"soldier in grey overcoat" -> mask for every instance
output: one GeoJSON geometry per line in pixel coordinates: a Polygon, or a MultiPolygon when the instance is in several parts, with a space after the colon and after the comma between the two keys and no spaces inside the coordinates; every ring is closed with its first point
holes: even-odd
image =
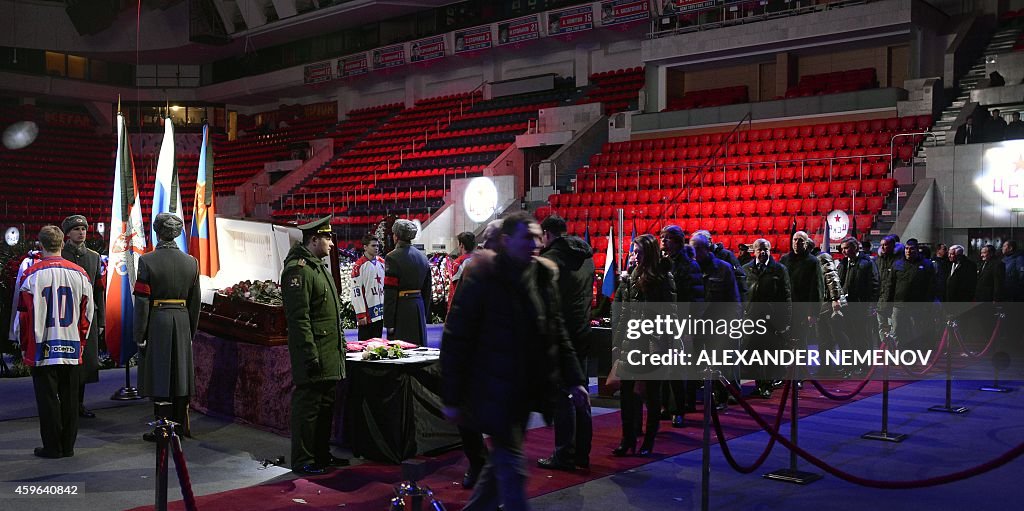
{"type": "Polygon", "coordinates": [[[388,333],[388,339],[404,341],[421,345],[426,345],[426,323],[431,302],[432,282],[429,263],[423,253],[410,244],[418,232],[416,225],[411,221],[400,219],[395,221],[392,230],[396,246],[385,258],[385,280],[384,325],[388,333]]]}
{"type": "Polygon", "coordinates": [[[85,243],[89,223],[84,215],[70,215],[63,222],[61,227],[68,239],[61,254],[63,258],[75,263],[85,270],[93,287],[93,299],[95,307],[90,330],[83,354],[83,362],[80,370],[79,407],[79,416],[83,418],[95,418],[95,414],[84,406],[85,384],[99,382],[98,372],[99,368],[98,352],[99,334],[105,323],[105,289],[100,256],[97,252],[88,248],[85,243]]]}
{"type": "MultiPolygon", "coordinates": [[[[134,338],[141,354],[138,382],[141,395],[172,403],[172,411],[168,419],[180,424],[179,431],[189,437],[188,402],[195,389],[192,341],[198,326],[200,307],[200,293],[198,263],[195,258],[180,251],[175,241],[184,226],[182,220],[171,213],[160,213],[154,221],[153,228],[160,240],[153,251],[140,257],[134,293],[134,338]]],[[[154,437],[148,432],[143,438],[149,440],[154,437]]]]}

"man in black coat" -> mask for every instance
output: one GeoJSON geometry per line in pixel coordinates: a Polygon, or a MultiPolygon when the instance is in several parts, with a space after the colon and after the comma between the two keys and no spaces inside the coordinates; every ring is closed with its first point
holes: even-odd
{"type": "MultiPolygon", "coordinates": [[[[674,280],[677,302],[703,302],[705,297],[703,278],[700,267],[692,256],[692,248],[687,245],[685,232],[677,225],[666,225],[660,232],[660,239],[662,251],[667,259],[671,262],[671,273],[674,280]]],[[[701,382],[697,380],[673,380],[668,383],[672,393],[675,408],[672,420],[672,426],[677,428],[684,427],[683,415],[687,411],[696,411],[696,405],[689,397],[695,394],[697,388],[701,382]]]]}
{"type": "Polygon", "coordinates": [[[848,237],[842,243],[842,250],[845,257],[839,264],[838,272],[843,291],[847,295],[848,307],[844,317],[849,338],[855,349],[865,350],[874,348],[878,343],[878,337],[871,325],[875,325],[875,320],[870,316],[871,308],[878,300],[880,283],[877,267],[868,255],[860,252],[861,244],[856,238],[848,237]]]}
{"type": "MultiPolygon", "coordinates": [[[[975,300],[977,307],[972,317],[974,321],[969,334],[973,339],[987,340],[991,334],[995,325],[996,303],[1004,301],[1005,268],[1004,261],[999,260],[995,245],[987,244],[980,250],[980,258],[981,262],[978,266],[978,276],[975,291],[975,300]]],[[[1004,321],[1004,329],[1007,324],[1011,325],[1019,319],[1009,316],[1004,321]]]]}
{"type": "MultiPolygon", "coordinates": [[[[545,245],[540,254],[557,265],[559,294],[561,299],[561,311],[564,323],[581,369],[587,377],[587,361],[590,351],[590,318],[595,270],[591,247],[580,237],[566,235],[566,221],[557,215],[551,215],[541,223],[545,245]]],[[[572,400],[560,395],[555,404],[555,450],[551,457],[539,459],[537,463],[539,467],[571,471],[578,467],[588,468],[592,436],[592,420],[589,407],[576,407],[572,400]]]]}
{"type": "Polygon", "coordinates": [[[712,252],[716,258],[729,264],[733,269],[735,279],[737,284],[740,297],[741,300],[745,299],[746,293],[746,277],[739,260],[733,252],[726,248],[723,244],[714,242],[710,232],[706,230],[696,230],[693,235],[703,235],[707,237],[711,245],[712,252]]]}
{"type": "Polygon", "coordinates": [[[945,244],[940,243],[936,245],[934,256],[930,258],[936,270],[936,281],[935,294],[938,299],[942,301],[946,301],[946,285],[949,277],[952,264],[949,250],[945,244]]]}
{"type": "Polygon", "coordinates": [[[949,248],[948,260],[950,264],[944,290],[945,294],[943,301],[949,303],[967,303],[974,301],[978,277],[978,269],[976,264],[965,256],[964,247],[960,245],[955,245],[949,248]]]}
{"type": "Polygon", "coordinates": [[[964,124],[963,124],[957,128],[954,138],[954,144],[958,145],[978,143],[983,141],[983,136],[980,129],[977,128],[974,120],[974,116],[968,116],[964,124]]]}
{"type": "Polygon", "coordinates": [[[893,267],[897,261],[903,259],[902,246],[898,244],[898,238],[891,234],[884,237],[880,243],[878,254],[874,260],[879,274],[879,291],[876,316],[877,320],[879,340],[884,342],[884,338],[892,329],[891,323],[892,309],[891,297],[894,280],[893,267]]]}
{"type": "MultiPolygon", "coordinates": [[[[705,295],[705,303],[699,317],[706,319],[731,321],[742,317],[742,300],[732,265],[716,257],[713,252],[715,248],[707,236],[698,231],[690,239],[689,243],[694,252],[694,257],[701,271],[705,295]]],[[[723,335],[707,335],[694,338],[695,350],[713,350],[738,349],[738,342],[723,335]]],[[[723,409],[727,406],[728,398],[726,390],[719,382],[715,382],[714,387],[715,401],[718,408],[723,409]]],[[[739,373],[734,371],[726,374],[727,378],[739,385],[739,373]]],[[[695,401],[696,395],[691,395],[691,402],[695,401]]],[[[687,391],[696,393],[696,388],[687,391]]]]}
{"type": "Polygon", "coordinates": [[[94,312],[88,337],[83,356],[79,381],[79,416],[83,418],[95,418],[95,413],[87,409],[83,403],[86,383],[95,383],[99,381],[99,371],[98,348],[100,332],[105,326],[105,280],[102,275],[102,264],[100,256],[97,252],[88,248],[85,243],[87,237],[88,225],[86,217],[82,215],[71,215],[62,222],[62,230],[68,238],[61,254],[63,258],[73,262],[85,270],[93,287],[94,312]]]}
{"type": "Polygon", "coordinates": [[[441,358],[444,412],[450,420],[463,423],[491,437],[492,451],[465,510],[494,510],[500,505],[509,510],[528,509],[525,492],[526,472],[523,444],[530,412],[540,411],[550,416],[553,402],[569,388],[576,406],[588,407],[586,383],[562,319],[558,288],[558,267],[547,258],[533,257],[541,234],[540,226],[526,212],[516,212],[503,220],[496,253],[483,249],[475,256],[460,285],[447,319],[442,339],[441,358]]]}
{"type": "Polygon", "coordinates": [[[793,308],[792,335],[798,342],[798,346],[805,347],[808,333],[812,330],[813,321],[818,315],[822,300],[824,296],[824,280],[821,266],[817,258],[810,253],[811,240],[805,231],[798,231],[793,234],[791,251],[780,259],[780,263],[787,269],[791,284],[793,308]]]}
{"type": "Polygon", "coordinates": [[[981,250],[980,255],[981,263],[978,269],[978,276],[975,294],[975,301],[992,303],[1002,301],[1003,297],[1003,286],[1005,279],[1005,267],[1002,261],[997,259],[995,246],[989,244],[984,246],[981,250]]]}
{"type": "Polygon", "coordinates": [[[905,242],[904,258],[896,261],[893,266],[893,283],[890,296],[893,307],[891,322],[897,343],[904,348],[918,348],[929,342],[928,338],[933,332],[933,321],[932,310],[929,306],[934,300],[935,269],[930,260],[923,257],[919,251],[918,242],[914,237],[905,242]]]}
{"type": "MultiPolygon", "coordinates": [[[[768,331],[763,335],[752,335],[747,338],[745,349],[758,350],[772,350],[783,349],[786,345],[784,337],[790,328],[790,322],[792,318],[792,295],[788,273],[785,267],[771,258],[771,243],[764,239],[758,239],[753,243],[755,258],[743,267],[747,281],[746,318],[751,321],[768,320],[768,331]]],[[[751,397],[770,398],[772,389],[772,381],[784,376],[764,368],[757,368],[756,387],[751,397]]]]}

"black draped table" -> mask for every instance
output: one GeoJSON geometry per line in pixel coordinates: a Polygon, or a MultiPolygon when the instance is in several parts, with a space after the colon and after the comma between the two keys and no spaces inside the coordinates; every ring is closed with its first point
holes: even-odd
{"type": "MultiPolygon", "coordinates": [[[[437,349],[420,348],[407,352],[411,357],[396,360],[362,361],[358,353],[350,355],[346,363],[347,378],[338,387],[338,400],[335,408],[334,443],[350,446],[354,454],[375,461],[395,463],[419,454],[457,445],[459,438],[456,427],[444,420],[440,395],[440,368],[437,349]]],[[[237,422],[288,436],[292,383],[287,346],[267,346],[234,341],[199,331],[193,342],[196,383],[196,391],[190,405],[201,413],[229,418],[237,422]]]]}

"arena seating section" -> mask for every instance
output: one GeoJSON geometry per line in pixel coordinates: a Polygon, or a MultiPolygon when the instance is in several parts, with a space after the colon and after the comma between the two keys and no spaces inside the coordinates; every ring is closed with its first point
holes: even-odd
{"type": "Polygon", "coordinates": [[[39,130],[37,140],[27,147],[15,150],[0,146],[0,188],[2,215],[7,225],[23,225],[23,236],[33,239],[44,224],[59,224],[68,215],[76,213],[86,215],[92,222],[109,221],[113,173],[114,138],[110,133],[99,135],[91,119],[85,114],[41,110],[31,106],[0,108],[0,125],[7,126],[15,122],[31,120],[37,123],[39,130]]]}
{"type": "Polygon", "coordinates": [[[786,91],[785,98],[803,97],[855,91],[874,88],[878,87],[875,68],[864,68],[852,70],[801,76],[797,85],[791,87],[786,91]]]}
{"type": "Polygon", "coordinates": [[[639,90],[643,87],[645,80],[644,67],[636,67],[623,69],[591,74],[588,79],[593,86],[584,96],[579,104],[599,102],[603,104],[605,114],[610,115],[635,108],[639,90]]]}
{"type": "Polygon", "coordinates": [[[316,118],[292,121],[288,127],[278,129],[268,133],[248,133],[231,142],[219,137],[215,137],[215,192],[218,196],[235,194],[235,188],[263,169],[266,162],[291,159],[292,152],[289,144],[300,142],[305,142],[320,136],[335,124],[336,120],[332,118],[316,118]]]}
{"type": "Polygon", "coordinates": [[[451,179],[482,175],[483,169],[513,143],[516,135],[524,132],[531,120],[536,119],[538,110],[563,104],[569,100],[574,89],[564,86],[552,91],[482,101],[478,92],[422,100],[390,119],[362,141],[341,154],[295,192],[273,215],[277,220],[295,220],[332,213],[342,232],[342,239],[357,239],[385,215],[390,213],[424,221],[441,206],[451,179]]]}
{"type": "MultiPolygon", "coordinates": [[[[594,244],[597,267],[602,267],[609,227],[618,208],[623,208],[627,231],[635,223],[638,233],[655,232],[664,224],[675,223],[689,231],[704,228],[715,234],[715,240],[733,249],[738,242],[752,242],[757,236],[767,237],[776,247],[788,247],[788,236],[794,219],[798,228],[813,234],[821,232],[825,214],[835,209],[855,211],[858,231],[868,232],[896,184],[889,176],[889,141],[893,133],[925,129],[933,123],[930,115],[757,129],[724,132],[606,144],[577,175],[576,192],[550,196],[551,210],[566,218],[570,232],[581,235],[588,226],[594,244]]],[[[897,153],[912,154],[919,141],[906,137],[905,144],[896,148],[897,153]]]]}
{"type": "Polygon", "coordinates": [[[744,85],[736,86],[712,89],[698,90],[686,92],[682,98],[670,98],[668,102],[668,107],[666,110],[672,111],[706,107],[715,107],[749,102],[748,87],[744,85]]]}

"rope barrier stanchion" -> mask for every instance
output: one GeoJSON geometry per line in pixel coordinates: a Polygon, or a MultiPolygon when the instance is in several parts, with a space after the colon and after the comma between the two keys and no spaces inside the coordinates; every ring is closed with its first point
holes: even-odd
{"type": "MultiPolygon", "coordinates": [[[[945,350],[946,373],[945,390],[945,401],[943,405],[936,405],[929,407],[928,411],[944,412],[958,414],[966,413],[969,409],[963,406],[952,406],[952,346],[947,344],[945,350]]],[[[958,324],[956,320],[948,320],[946,324],[946,328],[947,336],[951,331],[953,338],[960,339],[958,328],[958,324]]]]}
{"type": "MultiPolygon", "coordinates": [[[[993,355],[992,361],[994,372],[994,378],[993,385],[989,386],[988,385],[980,387],[978,390],[988,392],[1007,393],[1013,391],[1013,388],[1000,385],[999,376],[1000,370],[1006,369],[1010,364],[1010,356],[1005,352],[998,352],[993,355]]],[[[1005,316],[1005,312],[999,312],[995,315],[997,316],[996,331],[998,330],[1002,320],[1005,316]]],[[[997,334],[993,333],[993,340],[997,334]]],[[[990,348],[987,346],[986,351],[990,348]]]]}
{"type": "MultiPolygon", "coordinates": [[[[797,451],[790,449],[790,462],[788,468],[778,469],[763,475],[763,478],[771,480],[786,482],[803,485],[809,484],[823,478],[821,474],[799,470],[797,467],[797,451]]],[[[799,412],[798,397],[800,386],[794,382],[790,382],[789,387],[792,393],[790,397],[791,401],[790,424],[790,440],[793,445],[798,445],[798,422],[799,412]]]]}
{"type": "Polygon", "coordinates": [[[710,463],[711,453],[710,446],[711,444],[712,410],[715,406],[712,395],[712,368],[704,368],[704,382],[703,393],[704,405],[702,459],[701,480],[701,511],[709,511],[710,475],[710,463]]]}
{"type": "MultiPolygon", "coordinates": [[[[892,433],[888,431],[889,372],[889,367],[887,363],[883,368],[882,410],[882,423],[881,430],[873,431],[863,434],[861,438],[865,439],[885,441],[897,443],[901,442],[906,439],[907,435],[900,433],[892,433]]],[[[888,346],[893,343],[885,342],[883,349],[888,350],[888,346]]]]}
{"type": "Polygon", "coordinates": [[[1008,451],[977,466],[955,472],[918,480],[884,480],[863,478],[834,467],[789,441],[762,418],[746,401],[740,400],[739,404],[758,425],[785,447],[794,451],[809,463],[838,478],[857,485],[873,488],[886,489],[910,489],[930,487],[962,480],[982,474],[1001,467],[1024,454],[1024,443],[1020,443],[1008,451]]]}
{"type": "MultiPolygon", "coordinates": [[[[148,424],[154,428],[154,434],[157,446],[156,457],[156,480],[155,511],[168,511],[168,457],[173,456],[184,505],[185,511],[197,511],[197,506],[179,436],[175,433],[174,428],[180,424],[162,417],[148,424]]],[[[158,403],[158,405],[169,405],[169,403],[158,403]]]]}

